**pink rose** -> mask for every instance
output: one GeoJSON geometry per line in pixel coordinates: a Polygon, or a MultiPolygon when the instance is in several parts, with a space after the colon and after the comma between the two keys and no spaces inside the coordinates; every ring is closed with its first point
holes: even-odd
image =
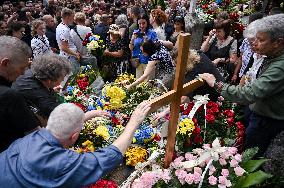
{"type": "Polygon", "coordinates": [[[225,179],[227,178],[223,176],[219,176],[218,178],[219,182],[218,180],[219,184],[222,184],[217,186],[219,187],[231,187],[232,185],[230,181],[231,180],[225,179]]]}
{"type": "Polygon", "coordinates": [[[193,179],[195,184],[198,184],[201,180],[201,174],[195,172],[193,175],[193,179]]]}
{"type": "Polygon", "coordinates": [[[181,184],[183,185],[185,183],[185,179],[187,175],[187,172],[184,170],[177,170],[176,169],[175,174],[178,178],[181,184]]]}
{"type": "Polygon", "coordinates": [[[210,165],[209,168],[209,175],[211,176],[216,170],[216,168],[212,165],[210,165]]]}
{"type": "Polygon", "coordinates": [[[211,176],[207,179],[209,180],[209,184],[212,185],[216,185],[217,183],[217,178],[215,176],[211,176]]]}
{"type": "Polygon", "coordinates": [[[198,167],[194,167],[194,173],[197,173],[202,174],[202,169],[198,167]]]}
{"type": "Polygon", "coordinates": [[[227,180],[226,177],[222,176],[219,176],[218,178],[218,182],[223,185],[225,185],[227,180]]]}
{"type": "Polygon", "coordinates": [[[238,165],[238,161],[234,159],[233,158],[230,162],[230,166],[233,167],[237,167],[238,165]]]}
{"type": "Polygon", "coordinates": [[[223,158],[219,158],[219,161],[220,165],[224,166],[225,165],[227,164],[227,161],[224,159],[223,158]]]}
{"type": "Polygon", "coordinates": [[[243,161],[242,160],[242,155],[238,154],[237,153],[234,157],[236,161],[237,160],[239,162],[243,161]]]}
{"type": "Polygon", "coordinates": [[[243,168],[239,167],[235,167],[234,170],[235,174],[238,176],[242,176],[244,174],[245,170],[243,168]]]}
{"type": "Polygon", "coordinates": [[[194,179],[193,178],[193,174],[190,173],[188,174],[187,175],[185,178],[186,183],[190,185],[193,184],[194,179]]]}
{"type": "Polygon", "coordinates": [[[228,150],[231,155],[235,155],[237,152],[237,148],[235,147],[229,147],[229,149],[228,150]]]}
{"type": "Polygon", "coordinates": [[[222,169],[222,170],[221,174],[225,177],[228,177],[229,175],[229,170],[227,169],[222,169]]]}

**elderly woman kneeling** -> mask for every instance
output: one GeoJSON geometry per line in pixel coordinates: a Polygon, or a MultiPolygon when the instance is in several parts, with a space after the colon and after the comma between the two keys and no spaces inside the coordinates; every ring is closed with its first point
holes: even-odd
{"type": "Polygon", "coordinates": [[[24,75],[20,76],[13,84],[12,88],[16,89],[18,91],[24,96],[28,103],[35,111],[38,115],[44,119],[47,119],[54,108],[60,104],[55,91],[63,80],[65,76],[69,74],[71,70],[71,65],[69,61],[63,57],[55,54],[50,54],[46,55],[38,56],[32,61],[31,68],[25,71],[24,75]]]}

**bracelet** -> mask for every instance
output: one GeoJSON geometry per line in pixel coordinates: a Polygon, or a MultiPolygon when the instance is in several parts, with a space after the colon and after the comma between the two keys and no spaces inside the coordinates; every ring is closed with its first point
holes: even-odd
{"type": "Polygon", "coordinates": [[[218,93],[221,93],[221,91],[223,87],[224,83],[220,81],[221,82],[216,82],[214,83],[214,87],[218,93]]]}

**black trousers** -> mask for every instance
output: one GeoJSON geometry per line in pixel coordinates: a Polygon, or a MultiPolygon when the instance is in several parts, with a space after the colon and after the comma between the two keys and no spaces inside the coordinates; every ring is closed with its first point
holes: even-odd
{"type": "Polygon", "coordinates": [[[258,147],[259,149],[258,153],[255,157],[260,157],[264,154],[272,140],[274,138],[282,131],[284,130],[284,120],[278,120],[263,116],[257,115],[256,113],[252,112],[250,116],[249,125],[246,129],[245,148],[246,149],[247,148],[258,147]]]}

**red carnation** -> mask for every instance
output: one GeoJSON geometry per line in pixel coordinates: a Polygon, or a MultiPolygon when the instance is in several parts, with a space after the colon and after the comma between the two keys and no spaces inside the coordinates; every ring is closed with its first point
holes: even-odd
{"type": "Polygon", "coordinates": [[[112,121],[115,125],[119,125],[120,123],[118,119],[115,117],[113,115],[111,119],[112,121]]]}
{"type": "Polygon", "coordinates": [[[209,123],[213,124],[215,122],[215,118],[214,115],[210,114],[207,114],[205,117],[206,121],[209,123]]]}
{"type": "Polygon", "coordinates": [[[160,141],[161,139],[160,135],[156,134],[155,133],[154,140],[156,141],[160,141]]]}

